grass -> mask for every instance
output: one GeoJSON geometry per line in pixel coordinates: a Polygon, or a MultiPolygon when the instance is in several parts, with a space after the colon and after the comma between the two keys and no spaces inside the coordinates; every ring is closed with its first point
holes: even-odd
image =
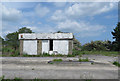
{"type": "Polygon", "coordinates": [[[5,47],[2,49],[2,53],[4,54],[0,55],[1,58],[1,56],[6,57],[71,57],[80,56],[80,57],[85,54],[96,55],[110,56],[118,56],[119,53],[116,51],[83,51],[77,50],[73,50],[73,54],[64,55],[60,54],[54,55],[56,54],[49,55],[51,54],[45,53],[36,55],[32,55],[24,54],[20,55],[19,48],[16,50],[12,49],[14,48],[9,47],[5,47]]]}
{"type": "Polygon", "coordinates": [[[53,59],[54,62],[57,62],[55,61],[60,62],[64,60],[61,59],[53,59]]]}
{"type": "Polygon", "coordinates": [[[77,55],[69,54],[68,53],[67,57],[75,57],[77,55]]]}
{"type": "Polygon", "coordinates": [[[3,79],[5,78],[4,74],[1,78],[0,76],[0,81],[24,81],[20,78],[16,77],[13,79],[3,79]]]}
{"type": "Polygon", "coordinates": [[[95,54],[99,55],[110,56],[118,56],[119,53],[116,51],[81,51],[77,54],[79,55],[83,54],[81,55],[86,54],[90,54],[97,55],[95,54]]]}
{"type": "MultiPolygon", "coordinates": [[[[0,81],[25,81],[25,79],[20,78],[16,77],[13,79],[3,79],[5,78],[4,74],[1,78],[0,76],[0,81]]],[[[59,80],[54,80],[50,79],[52,80],[46,79],[40,79],[34,78],[36,79],[32,79],[29,81],[57,81],[59,80]]],[[[83,81],[91,81],[93,80],[86,79],[83,81]]],[[[69,80],[68,79],[68,81],[69,81],[69,80]]]]}
{"type": "Polygon", "coordinates": [[[114,61],[113,64],[114,65],[118,66],[119,67],[120,67],[120,63],[116,61],[114,61]]]}
{"type": "Polygon", "coordinates": [[[0,81],[2,81],[3,80],[5,76],[3,75],[4,76],[0,77],[0,81]]]}
{"type": "Polygon", "coordinates": [[[79,62],[89,62],[89,59],[88,58],[84,59],[81,59],[80,57],[79,62]]]}
{"type": "Polygon", "coordinates": [[[53,62],[48,63],[51,64],[53,64],[53,62]]]}

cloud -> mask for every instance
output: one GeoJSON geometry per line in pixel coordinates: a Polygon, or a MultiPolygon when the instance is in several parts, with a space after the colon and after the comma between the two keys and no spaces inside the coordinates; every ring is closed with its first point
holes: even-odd
{"type": "Polygon", "coordinates": [[[66,31],[76,33],[80,33],[80,36],[83,37],[96,36],[101,35],[106,28],[104,25],[101,25],[96,23],[92,24],[91,21],[81,20],[84,18],[82,17],[87,17],[88,19],[88,16],[90,20],[90,18],[94,19],[94,16],[99,15],[103,13],[107,12],[114,9],[115,7],[115,3],[104,3],[100,2],[102,3],[95,2],[85,3],[81,2],[83,3],[79,3],[69,4],[71,5],[62,10],[56,10],[51,17],[51,21],[52,19],[57,25],[56,24],[56,29],[63,31],[66,31]]]}
{"type": "Polygon", "coordinates": [[[57,29],[63,31],[67,31],[75,33],[80,33],[82,37],[87,36],[88,36],[88,37],[92,35],[93,36],[99,35],[101,33],[103,33],[103,29],[104,31],[106,27],[102,25],[95,24],[91,24],[87,22],[81,22],[75,21],[67,20],[63,22],[59,22],[57,26],[55,27],[59,28],[57,29]],[[99,32],[99,34],[96,34],[95,35],[92,33],[98,33],[99,32]]]}
{"type": "Polygon", "coordinates": [[[62,10],[56,10],[54,14],[51,16],[51,20],[55,21],[59,21],[67,19],[66,18],[66,16],[62,10]]]}
{"type": "Polygon", "coordinates": [[[53,4],[57,7],[64,7],[66,4],[66,2],[54,2],[53,4]]]}
{"type": "Polygon", "coordinates": [[[46,26],[42,27],[32,26],[26,26],[26,27],[31,29],[32,30],[34,31],[32,32],[41,33],[45,33],[52,32],[56,32],[56,29],[52,28],[54,27],[46,26]],[[47,31],[46,32],[46,30],[47,30],[47,31]]]}
{"type": "Polygon", "coordinates": [[[40,17],[42,17],[49,13],[51,11],[46,7],[44,7],[40,4],[38,4],[35,8],[35,10],[36,14],[40,17]]]}
{"type": "Polygon", "coordinates": [[[9,2],[5,3],[7,2],[2,2],[2,4],[9,8],[21,9],[26,8],[32,8],[38,3],[34,3],[30,2],[32,3],[28,2],[9,2]]]}
{"type": "Polygon", "coordinates": [[[26,19],[23,19],[21,23],[20,24],[24,26],[25,25],[31,25],[36,24],[35,21],[26,19]]]}
{"type": "Polygon", "coordinates": [[[87,31],[95,31],[100,30],[106,28],[104,26],[100,25],[95,25],[97,24],[91,25],[90,23],[86,22],[80,22],[68,20],[64,21],[66,22],[59,22],[57,26],[58,29],[67,30],[76,32],[87,31]]]}
{"type": "Polygon", "coordinates": [[[71,6],[67,9],[65,10],[65,14],[67,14],[67,15],[76,17],[81,16],[92,16],[97,15],[102,13],[107,12],[113,9],[114,7],[114,3],[100,3],[96,2],[98,3],[77,3],[71,6]]]}
{"type": "Polygon", "coordinates": [[[3,5],[2,6],[2,20],[4,21],[15,22],[21,19],[22,17],[22,12],[21,11],[14,8],[8,8],[3,5]]]}
{"type": "Polygon", "coordinates": [[[81,2],[83,3],[75,3],[68,7],[63,10],[56,10],[52,16],[51,15],[51,20],[52,20],[56,21],[57,19],[57,21],[65,19],[67,16],[67,20],[68,18],[71,19],[77,19],[83,17],[90,17],[104,13],[109,11],[115,8],[116,3],[104,3],[100,2],[102,3],[95,2],[85,3],[81,2]]]}
{"type": "Polygon", "coordinates": [[[118,15],[108,15],[104,17],[107,19],[109,19],[118,18],[118,15]]]}

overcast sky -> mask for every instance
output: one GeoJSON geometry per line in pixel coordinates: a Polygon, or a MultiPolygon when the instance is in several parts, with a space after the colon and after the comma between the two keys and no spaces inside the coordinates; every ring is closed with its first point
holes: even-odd
{"type": "Polygon", "coordinates": [[[8,2],[10,3],[5,2],[3,3],[2,4],[2,35],[4,36],[9,33],[17,31],[18,29],[22,27],[26,27],[31,28],[34,32],[39,33],[46,33],[60,31],[58,30],[65,32],[72,32],[79,41],[83,44],[89,42],[93,40],[111,40],[112,42],[112,38],[111,31],[115,28],[118,21],[118,3],[112,2],[79,2],[75,3],[71,2],[31,2],[8,2]]]}

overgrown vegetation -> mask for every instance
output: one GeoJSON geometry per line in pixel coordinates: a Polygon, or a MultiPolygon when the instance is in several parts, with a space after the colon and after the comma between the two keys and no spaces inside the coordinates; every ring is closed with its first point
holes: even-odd
{"type": "Polygon", "coordinates": [[[4,39],[0,37],[0,40],[3,40],[1,41],[2,43],[2,48],[3,56],[15,56],[13,57],[18,56],[20,56],[19,49],[19,45],[18,34],[21,33],[32,33],[32,30],[28,28],[24,27],[15,32],[7,34],[5,37],[5,39],[4,39]]]}
{"type": "Polygon", "coordinates": [[[116,61],[114,61],[113,64],[119,67],[120,67],[120,63],[116,61]]]}

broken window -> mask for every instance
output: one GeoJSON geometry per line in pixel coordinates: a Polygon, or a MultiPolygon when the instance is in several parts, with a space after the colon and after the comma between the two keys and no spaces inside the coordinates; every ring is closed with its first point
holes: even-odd
{"type": "Polygon", "coordinates": [[[53,51],[53,40],[50,40],[50,51],[53,51]]]}

